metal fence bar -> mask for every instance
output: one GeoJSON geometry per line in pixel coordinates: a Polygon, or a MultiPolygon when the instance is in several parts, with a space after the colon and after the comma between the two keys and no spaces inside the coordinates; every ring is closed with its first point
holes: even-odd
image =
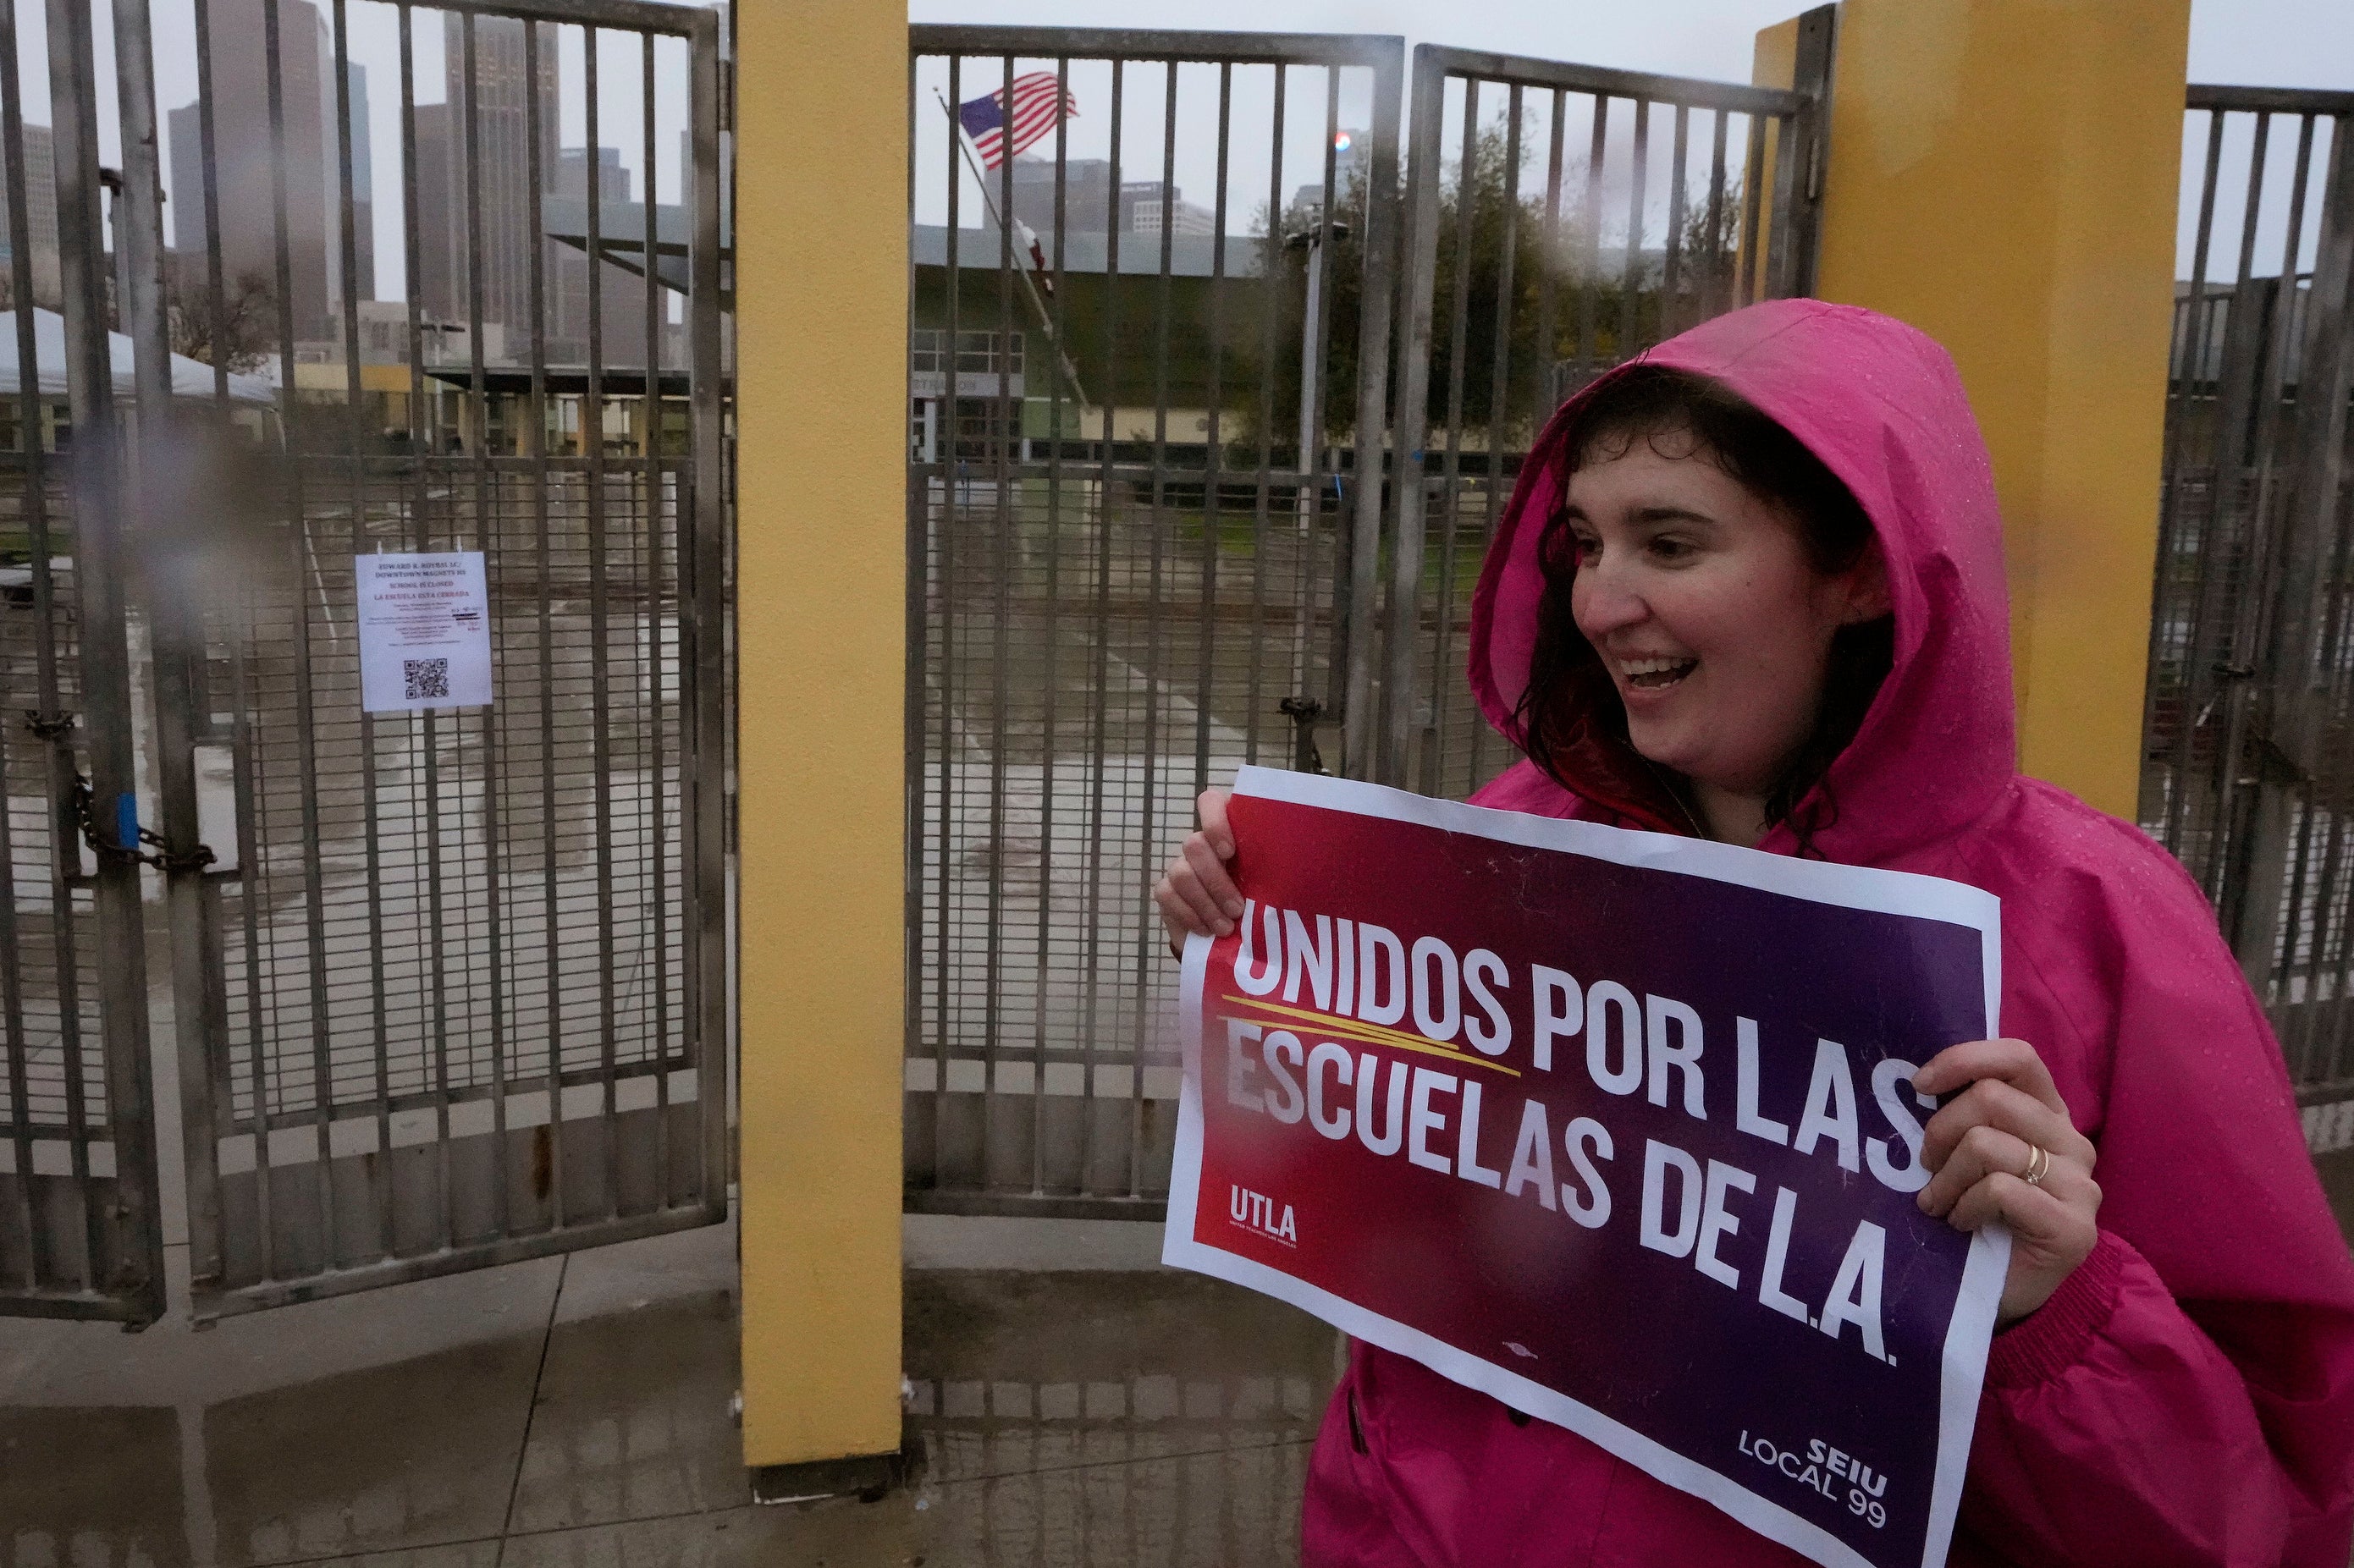
{"type": "Polygon", "coordinates": [[[582,32],[585,143],[582,175],[585,228],[588,242],[586,381],[580,419],[581,452],[588,460],[586,504],[590,579],[590,606],[593,810],[597,872],[597,942],[599,959],[599,1123],[602,1145],[603,1209],[609,1220],[621,1213],[620,1112],[618,1103],[615,872],[610,647],[611,607],[605,437],[601,156],[599,31],[591,25],[582,32]]]}
{"type": "MultiPolygon", "coordinates": [[[[1561,220],[1567,120],[1567,92],[1556,87],[1550,91],[1544,203],[1541,230],[1546,254],[1558,254],[1562,243],[1561,220]]],[[[1536,341],[1548,346],[1558,342],[1556,268],[1539,268],[1536,341]]],[[[1541,428],[1555,408],[1553,375],[1541,356],[1531,356],[1530,369],[1530,420],[1532,428],[1541,428]]]]}
{"type": "Polygon", "coordinates": [[[1342,659],[1346,682],[1341,707],[1345,773],[1359,778],[1371,776],[1384,723],[1376,709],[1379,563],[1393,464],[1385,463],[1383,437],[1389,421],[1389,346],[1394,335],[1399,244],[1399,103],[1405,86],[1402,53],[1392,49],[1373,51],[1372,150],[1367,170],[1363,302],[1357,348],[1358,379],[1353,462],[1354,512],[1350,520],[1350,564],[1344,600],[1349,641],[1342,659]]]}
{"type": "Polygon", "coordinates": [[[1781,270],[1776,275],[1775,292],[1785,297],[1810,295],[1815,289],[1819,250],[1822,180],[1827,162],[1829,106],[1839,10],[1835,5],[1820,5],[1797,16],[1792,76],[1799,105],[1784,119],[1788,130],[1789,154],[1787,175],[1776,194],[1781,270]]]}
{"type": "MultiPolygon", "coordinates": [[[[647,715],[648,759],[644,824],[651,841],[651,904],[653,930],[654,1040],[671,1041],[671,939],[674,922],[664,781],[670,755],[662,685],[665,668],[662,586],[664,571],[661,454],[664,296],[652,259],[658,252],[660,238],[656,140],[657,92],[654,36],[639,34],[640,51],[642,192],[641,254],[643,258],[642,300],[644,366],[639,449],[643,471],[637,502],[645,519],[642,570],[648,585],[639,635],[645,652],[639,673],[643,685],[635,699],[647,715]]],[[[655,1074],[654,1162],[665,1207],[677,1196],[672,1145],[673,1073],[666,1064],[655,1074]]],[[[562,1225],[560,1208],[550,1223],[562,1225]]],[[[545,247],[535,251],[535,261],[544,257],[545,247]]]]}
{"type": "MultiPolygon", "coordinates": [[[[2195,234],[2188,309],[2190,331],[2185,373],[2203,362],[2208,315],[2206,305],[2207,270],[2222,137],[2221,113],[2210,112],[2206,121],[2206,163],[2195,234]]],[[[2163,496],[2160,524],[2160,559],[2171,560],[2183,546],[2185,488],[2180,453],[2182,418],[2188,399],[2170,398],[2165,435],[2163,496]]],[[[2168,801],[2162,839],[2179,842],[2189,795],[2179,784],[2189,773],[2191,727],[2184,725],[2177,736],[2174,779],[2179,782],[2168,801]]],[[[2153,617],[2153,639],[2165,633],[2164,620],[2153,617]]]]}
{"type": "Polygon", "coordinates": [[[90,9],[80,0],[48,0],[48,25],[66,358],[73,426],[73,549],[80,686],[90,767],[89,799],[97,843],[93,895],[99,1037],[65,1034],[70,1174],[84,1214],[86,1293],[107,1299],[78,1304],[90,1313],[143,1321],[160,1310],[163,1287],[147,1031],[128,626],[128,573],[105,304],[108,279],[100,212],[95,58],[90,9]],[[111,1137],[112,1181],[95,1188],[90,1156],[101,1126],[111,1137]],[[102,1109],[92,1115],[89,1066],[97,1066],[103,1087],[102,1109]],[[91,1044],[99,1049],[95,1065],[82,1059],[91,1044]]]}
{"type": "MultiPolygon", "coordinates": [[[[1008,357],[999,357],[993,385],[995,439],[989,450],[993,502],[990,569],[992,581],[988,829],[988,889],[983,970],[986,1012],[981,1130],[982,1171],[993,1181],[1000,1170],[999,1097],[1002,1089],[1002,1013],[1004,934],[1002,922],[1008,783],[1005,747],[1013,698],[1010,673],[1014,472],[1012,447],[1017,428],[1008,357]]],[[[1013,163],[1009,148],[998,164],[997,345],[1009,354],[1013,326],[1013,229],[1011,221],[1013,163]]],[[[1012,107],[1014,90],[1014,60],[1009,54],[999,62],[1001,102],[1012,107]]],[[[1037,1098],[1033,1096],[1032,1132],[1034,1136],[1037,1098]]]]}
{"type": "Polygon", "coordinates": [[[1375,781],[1401,785],[1408,779],[1408,748],[1412,741],[1418,617],[1427,503],[1425,456],[1440,205],[1438,168],[1444,92],[1448,72],[1446,56],[1424,45],[1414,52],[1406,164],[1399,386],[1392,443],[1396,512],[1387,606],[1382,757],[1375,781]]]}
{"type": "MultiPolygon", "coordinates": [[[[1103,339],[1104,352],[1101,464],[1097,483],[1097,574],[1094,609],[1091,745],[1095,757],[1108,751],[1109,720],[1110,597],[1114,543],[1108,503],[1113,492],[1119,336],[1118,331],[1119,291],[1111,283],[1120,272],[1120,206],[1126,60],[1115,55],[1111,66],[1108,154],[1105,202],[1106,245],[1103,339]]],[[[1082,1187],[1097,1188],[1101,1120],[1091,1102],[1105,1090],[1107,1075],[1101,1040],[1093,1025],[1101,1003],[1107,768],[1091,768],[1086,877],[1088,891],[1084,978],[1083,1090],[1089,1103],[1081,1117],[1079,1166],[1082,1187]]],[[[942,985],[939,1089],[947,1087],[946,985],[942,985]]],[[[944,810],[940,850],[944,865],[947,858],[946,814],[944,810]]]]}
{"type": "MultiPolygon", "coordinates": [[[[1479,194],[1477,190],[1479,81],[1469,79],[1462,83],[1462,121],[1453,248],[1455,286],[1449,310],[1446,433],[1441,484],[1443,524],[1437,548],[1440,581],[1451,581],[1455,571],[1462,477],[1461,468],[1465,393],[1470,351],[1469,310],[1476,260],[1473,239],[1479,194]]],[[[1428,674],[1432,719],[1421,726],[1424,736],[1416,780],[1422,791],[1437,789],[1436,736],[1444,721],[1452,690],[1444,668],[1452,640],[1453,600],[1451,595],[1440,601],[1428,674]]],[[[1497,308],[1500,319],[1508,321],[1511,312],[1500,295],[1497,308]]]]}
{"type": "Polygon", "coordinates": [[[1801,111],[1807,100],[1796,90],[1621,69],[1434,45],[1421,45],[1416,50],[1418,61],[1426,50],[1437,68],[1450,78],[1640,101],[1662,101],[1762,116],[1792,115],[1801,111]]]}
{"type": "Polygon", "coordinates": [[[1705,221],[1705,238],[1707,264],[1705,290],[1695,302],[1695,309],[1703,316],[1729,308],[1729,291],[1720,292],[1720,284],[1726,275],[1723,246],[1729,116],[1721,111],[1713,115],[1709,192],[1705,221]]]}
{"type": "MultiPolygon", "coordinates": [[[[1254,523],[1251,602],[1257,606],[1268,600],[1267,559],[1271,524],[1274,422],[1278,327],[1282,314],[1273,288],[1261,287],[1262,334],[1258,387],[1258,438],[1254,485],[1254,523]]],[[[1251,617],[1251,644],[1246,723],[1245,759],[1255,764],[1259,760],[1260,729],[1264,710],[1263,672],[1266,666],[1266,623],[1263,616],[1251,617]]],[[[1274,73],[1269,121],[1267,212],[1272,215],[1282,211],[1281,189],[1288,72],[1278,68],[1274,73]]]]}
{"type": "Polygon", "coordinates": [[[1688,169],[1690,105],[1673,105],[1670,196],[1660,288],[1658,337],[1664,340],[1682,330],[1678,302],[1683,280],[1683,233],[1687,219],[1686,183],[1688,169]]]}
{"type": "Polygon", "coordinates": [[[2229,111],[2338,117],[2354,115],[2354,90],[2259,87],[2193,83],[2188,89],[2185,101],[2191,111],[2229,111]]]}
{"type": "Polygon", "coordinates": [[[692,767],[684,842],[692,846],[691,878],[680,890],[694,929],[692,1015],[702,1151],[696,1211],[706,1223],[725,1219],[728,1170],[727,1089],[722,1076],[730,1026],[726,778],[732,756],[726,641],[727,546],[723,410],[719,17],[707,9],[683,17],[690,47],[691,228],[687,307],[692,451],[691,490],[680,514],[692,522],[693,569],[682,592],[681,663],[688,677],[682,686],[694,726],[692,767]]]}
{"type": "MultiPolygon", "coordinates": [[[[961,389],[961,280],[960,276],[962,180],[958,169],[962,145],[952,106],[961,101],[961,59],[951,54],[949,63],[946,159],[949,169],[945,239],[945,323],[938,359],[946,392],[943,400],[949,461],[939,467],[941,508],[933,517],[939,582],[953,584],[956,578],[959,495],[958,408],[961,389]]],[[[951,817],[953,757],[957,747],[949,693],[955,688],[957,596],[944,591],[938,595],[940,697],[936,778],[938,789],[934,938],[937,952],[948,952],[950,908],[948,826],[951,817]]],[[[934,1014],[935,1085],[944,1088],[949,1078],[949,985],[936,982],[934,1014]]],[[[945,1164],[949,1131],[941,1107],[935,1104],[932,1127],[934,1169],[945,1164]]],[[[1107,407],[1105,445],[1109,450],[1111,409],[1107,407]]],[[[1114,144],[1117,160],[1117,102],[1115,99],[1114,144]]]]}
{"type": "MultiPolygon", "coordinates": [[[[545,927],[543,951],[546,1053],[544,1089],[551,1109],[550,1128],[560,1128],[567,1024],[564,998],[567,988],[559,883],[554,873],[559,859],[554,539],[550,473],[546,471],[548,360],[546,247],[534,244],[525,252],[529,374],[527,453],[540,461],[532,482],[537,641],[540,848],[543,868],[540,917],[545,927]]],[[[546,140],[550,134],[539,93],[525,94],[525,126],[527,207],[534,232],[545,232],[546,140]]],[[[570,1218],[566,1139],[552,1134],[547,1140],[549,1224],[560,1230],[570,1218]]],[[[525,79],[538,80],[545,25],[534,18],[524,25],[525,79]]],[[[589,208],[599,205],[591,192],[589,208]]]]}
{"type": "MultiPolygon", "coordinates": [[[[1169,369],[1174,206],[1174,168],[1178,120],[1178,61],[1163,61],[1163,119],[1157,281],[1153,325],[1153,417],[1148,514],[1148,571],[1145,621],[1142,789],[1139,804],[1142,842],[1155,842],[1155,810],[1161,771],[1165,557],[1168,545],[1169,369]]],[[[1140,1059],[1127,1075],[1127,1169],[1120,1196],[1140,1196],[1147,1183],[1144,1076],[1140,1059]]],[[[1130,1038],[1140,1044],[1148,1036],[1151,965],[1160,955],[1149,918],[1135,921],[1130,1038]]],[[[1320,346],[1324,339],[1320,322],[1310,340],[1320,346]]]]}
{"type": "Polygon", "coordinates": [[[1346,68],[1378,68],[1394,54],[1396,39],[1342,34],[1036,27],[1017,26],[920,24],[909,27],[911,52],[917,56],[968,56],[1103,59],[1140,63],[1219,62],[1346,68]]]}
{"type": "MultiPolygon", "coordinates": [[[[2271,524],[2289,490],[2277,461],[2281,421],[2276,416],[2290,388],[2288,361],[2297,317],[2295,259],[2301,254],[2317,116],[2300,115],[2296,150],[2293,160],[2281,281],[2274,285],[2266,363],[2256,397],[2255,434],[2249,458],[2255,480],[2251,498],[2248,577],[2255,612],[2239,615],[2222,641],[2233,677],[2228,685],[2219,760],[2233,768],[2250,745],[2255,715],[2254,664],[2269,587],[2278,576],[2278,530],[2271,524]]],[[[2318,1021],[2316,1009],[2291,1050],[2292,1075],[2299,1082],[2311,1081],[2311,1039],[2318,1021]]],[[[2233,845],[2248,843],[2253,810],[2236,810],[2227,835],[2233,845]]],[[[2246,857],[2241,854],[2238,881],[2244,887],[2246,857]]],[[[2159,665],[2151,660],[2151,684],[2157,686],[2159,665]]],[[[2238,924],[2235,908],[2226,919],[2227,931],[2238,924]]]]}

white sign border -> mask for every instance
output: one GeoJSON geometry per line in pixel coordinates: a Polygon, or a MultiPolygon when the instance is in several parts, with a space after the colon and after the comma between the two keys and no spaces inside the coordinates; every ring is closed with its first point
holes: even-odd
{"type": "MultiPolygon", "coordinates": [[[[1758,1533],[1831,1568],[1872,1568],[1871,1562],[1828,1531],[1728,1478],[1557,1392],[1261,1263],[1194,1239],[1202,1160],[1203,996],[1211,939],[1190,937],[1182,958],[1179,1006],[1184,1065],[1161,1262],[1229,1281],[1297,1306],[1353,1337],[1409,1358],[1522,1411],[1571,1430],[1663,1482],[1710,1502],[1758,1533]]],[[[1981,934],[1987,1036],[1999,1033],[2000,983],[1999,899],[1983,890],[1937,877],[1770,854],[1715,842],[1441,800],[1363,782],[1246,765],[1236,774],[1235,794],[1426,825],[1447,832],[1710,879],[1846,907],[1947,921],[1981,934]]],[[[1937,1448],[1922,1561],[1924,1568],[1941,1568],[1950,1548],[2010,1244],[2008,1232],[1994,1224],[1973,1235],[1943,1351],[1937,1448]]]]}
{"type": "MultiPolygon", "coordinates": [[[[360,703],[365,715],[459,713],[493,707],[497,704],[499,653],[490,594],[490,550],[387,551],[380,544],[375,549],[353,554],[354,622],[360,703]],[[391,702],[370,705],[371,673],[404,657],[405,650],[398,644],[387,645],[385,632],[370,615],[370,583],[386,561],[451,564],[468,594],[474,599],[481,623],[460,639],[453,633],[448,644],[453,662],[462,658],[468,675],[480,674],[482,694],[391,702]]],[[[397,677],[397,672],[386,670],[387,678],[397,677]]]]}

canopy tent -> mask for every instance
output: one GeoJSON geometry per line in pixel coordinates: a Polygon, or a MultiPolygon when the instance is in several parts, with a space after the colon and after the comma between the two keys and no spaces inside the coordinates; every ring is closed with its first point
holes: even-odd
{"type": "MultiPolygon", "coordinates": [[[[606,261],[639,277],[645,276],[645,209],[643,204],[607,199],[599,201],[598,252],[606,261]]],[[[657,204],[653,265],[658,284],[681,295],[689,292],[690,232],[685,208],[676,204],[657,204]]],[[[583,198],[543,197],[544,229],[549,238],[584,254],[589,249],[587,203],[583,198]]],[[[720,309],[733,310],[733,246],[723,217],[720,242],[720,309]]]]}
{"type": "MultiPolygon", "coordinates": [[[[61,397],[68,396],[66,328],[60,313],[38,308],[32,311],[37,383],[40,396],[61,397]]],[[[175,398],[211,399],[216,392],[215,368],[186,355],[171,355],[172,387],[175,398]]],[[[16,312],[0,312],[0,397],[17,396],[22,387],[16,312]]],[[[127,401],[135,396],[133,340],[125,334],[109,333],[113,396],[127,401]]],[[[229,398],[239,404],[276,406],[276,388],[263,377],[232,373],[228,378],[229,398]]]]}

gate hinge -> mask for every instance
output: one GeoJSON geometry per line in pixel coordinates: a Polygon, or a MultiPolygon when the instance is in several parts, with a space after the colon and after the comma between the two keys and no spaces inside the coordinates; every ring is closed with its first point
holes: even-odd
{"type": "Polygon", "coordinates": [[[87,777],[77,773],[73,789],[73,807],[83,841],[101,859],[112,856],[148,865],[166,873],[200,872],[218,858],[209,847],[200,843],[186,853],[171,851],[163,837],[138,824],[129,798],[125,796],[118,829],[118,842],[107,842],[100,833],[96,817],[94,789],[87,777]],[[134,841],[129,844],[119,841],[124,837],[134,841]],[[143,844],[155,853],[144,853],[143,844]]]}
{"type": "Polygon", "coordinates": [[[71,733],[75,722],[73,714],[64,711],[46,711],[35,709],[24,711],[25,726],[35,735],[52,741],[71,733]]]}

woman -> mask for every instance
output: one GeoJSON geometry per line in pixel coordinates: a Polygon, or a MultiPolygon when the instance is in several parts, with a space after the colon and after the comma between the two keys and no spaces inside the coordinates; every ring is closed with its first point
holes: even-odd
{"type": "MultiPolygon", "coordinates": [[[[1916,1086],[1953,1097],[1927,1125],[1922,1207],[1967,1231],[1999,1220],[2015,1236],[1952,1558],[1956,1564],[2347,1564],[2354,1520],[2354,1270],[2306,1157],[2278,1049],[2193,883],[2137,831],[2017,770],[2000,528],[1985,450],[1948,356],[1920,333],[1870,312],[1797,300],[1755,306],[1692,330],[1599,381],[1562,410],[1537,442],[1489,555],[1471,618],[1470,678],[1487,715],[1527,757],[1474,798],[1482,806],[1670,832],[1962,880],[2003,898],[2003,1039],[1953,1044],[1923,1066],[1916,1086]]],[[[1532,1421],[1396,1355],[1357,1344],[1317,1441],[1303,1512],[1309,1564],[1791,1564],[1797,1556],[1561,1428],[1532,1421]]],[[[1236,853],[1218,790],[1155,893],[1172,936],[1228,929],[1242,907],[1224,863],[1236,853]]]]}

